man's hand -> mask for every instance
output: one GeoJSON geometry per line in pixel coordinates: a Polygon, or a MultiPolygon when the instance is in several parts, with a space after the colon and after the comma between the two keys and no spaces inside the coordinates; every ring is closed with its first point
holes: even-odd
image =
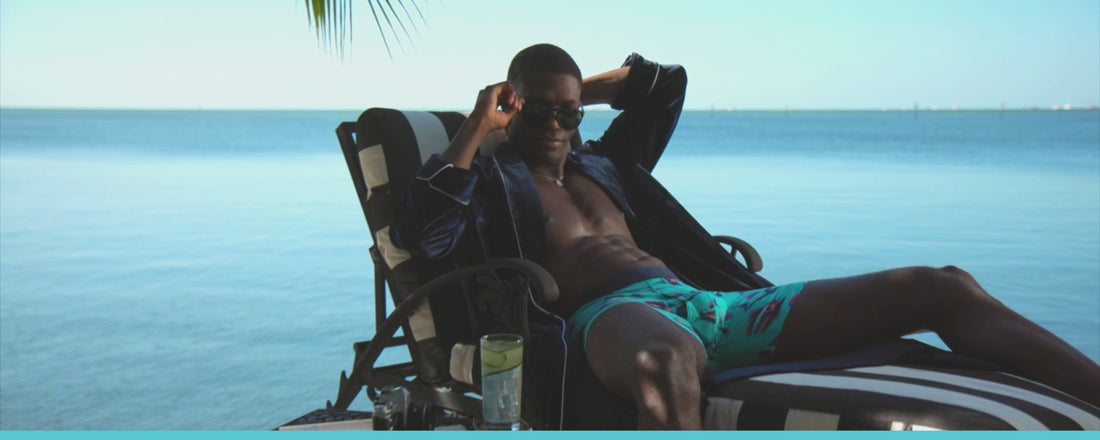
{"type": "Polygon", "coordinates": [[[486,133],[507,127],[512,118],[522,109],[522,102],[515,89],[509,82],[505,81],[488,86],[480,91],[474,109],[470,114],[469,119],[476,121],[479,127],[486,133]]]}
{"type": "Polygon", "coordinates": [[[447,149],[441,155],[443,159],[457,168],[465,169],[469,168],[480,144],[490,133],[496,130],[506,128],[512,119],[522,108],[522,101],[511,84],[507,82],[502,82],[485,87],[480,91],[474,108],[447,149]]]}

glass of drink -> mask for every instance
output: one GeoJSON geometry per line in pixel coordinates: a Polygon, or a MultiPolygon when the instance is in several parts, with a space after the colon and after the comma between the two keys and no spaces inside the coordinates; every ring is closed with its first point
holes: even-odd
{"type": "Polygon", "coordinates": [[[482,381],[483,415],[486,430],[518,430],[523,428],[520,417],[522,381],[523,339],[521,335],[500,333],[486,335],[481,338],[480,345],[482,381]]]}

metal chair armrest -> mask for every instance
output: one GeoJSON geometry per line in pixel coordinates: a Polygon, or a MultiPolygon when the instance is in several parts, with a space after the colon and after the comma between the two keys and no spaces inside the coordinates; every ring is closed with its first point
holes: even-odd
{"type": "Polygon", "coordinates": [[[443,288],[470,277],[500,269],[508,269],[523,273],[530,281],[529,285],[535,298],[547,302],[557,301],[558,295],[558,287],[552,276],[542,267],[532,261],[515,258],[491,260],[474,266],[455,269],[426,283],[414,291],[398,305],[376,330],[375,337],[369,342],[362,356],[358,356],[350,377],[358,377],[362,380],[349,380],[342,375],[340,396],[336,404],[337,408],[346,408],[362,383],[375,376],[374,367],[376,361],[384,349],[393,345],[394,334],[418,307],[421,301],[434,294],[447,290],[443,288]],[[345,387],[357,388],[345,390],[345,387]]]}
{"type": "Polygon", "coordinates": [[[746,266],[751,272],[756,273],[761,271],[763,267],[763,262],[761,257],[754,247],[744,240],[735,237],[724,235],[717,235],[713,237],[720,243],[731,246],[730,253],[736,256],[739,251],[745,261],[746,266]]]}

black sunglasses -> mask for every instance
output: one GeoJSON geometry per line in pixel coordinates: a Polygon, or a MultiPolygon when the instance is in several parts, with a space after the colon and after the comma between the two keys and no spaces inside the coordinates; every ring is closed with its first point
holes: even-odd
{"type": "Polygon", "coordinates": [[[584,111],[582,107],[572,108],[563,106],[559,107],[551,106],[547,104],[534,102],[526,102],[523,106],[521,112],[527,122],[534,124],[541,124],[546,122],[552,118],[556,119],[558,123],[563,129],[570,130],[577,128],[584,116],[584,111]]]}

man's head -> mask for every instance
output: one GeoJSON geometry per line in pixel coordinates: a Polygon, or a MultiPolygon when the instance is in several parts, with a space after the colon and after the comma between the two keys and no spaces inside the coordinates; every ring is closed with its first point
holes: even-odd
{"type": "Polygon", "coordinates": [[[580,107],[582,76],[576,63],[565,51],[551,44],[539,44],[522,49],[513,59],[509,67],[507,78],[523,101],[523,111],[512,119],[507,131],[511,143],[518,148],[525,160],[552,161],[563,158],[569,150],[569,142],[583,113],[576,114],[580,107]]]}
{"type": "Polygon", "coordinates": [[[579,82],[583,80],[580,69],[570,55],[562,49],[552,44],[543,43],[527,47],[516,54],[512,60],[508,70],[507,80],[515,85],[521,83],[527,74],[533,72],[569,74],[579,82]]]}

